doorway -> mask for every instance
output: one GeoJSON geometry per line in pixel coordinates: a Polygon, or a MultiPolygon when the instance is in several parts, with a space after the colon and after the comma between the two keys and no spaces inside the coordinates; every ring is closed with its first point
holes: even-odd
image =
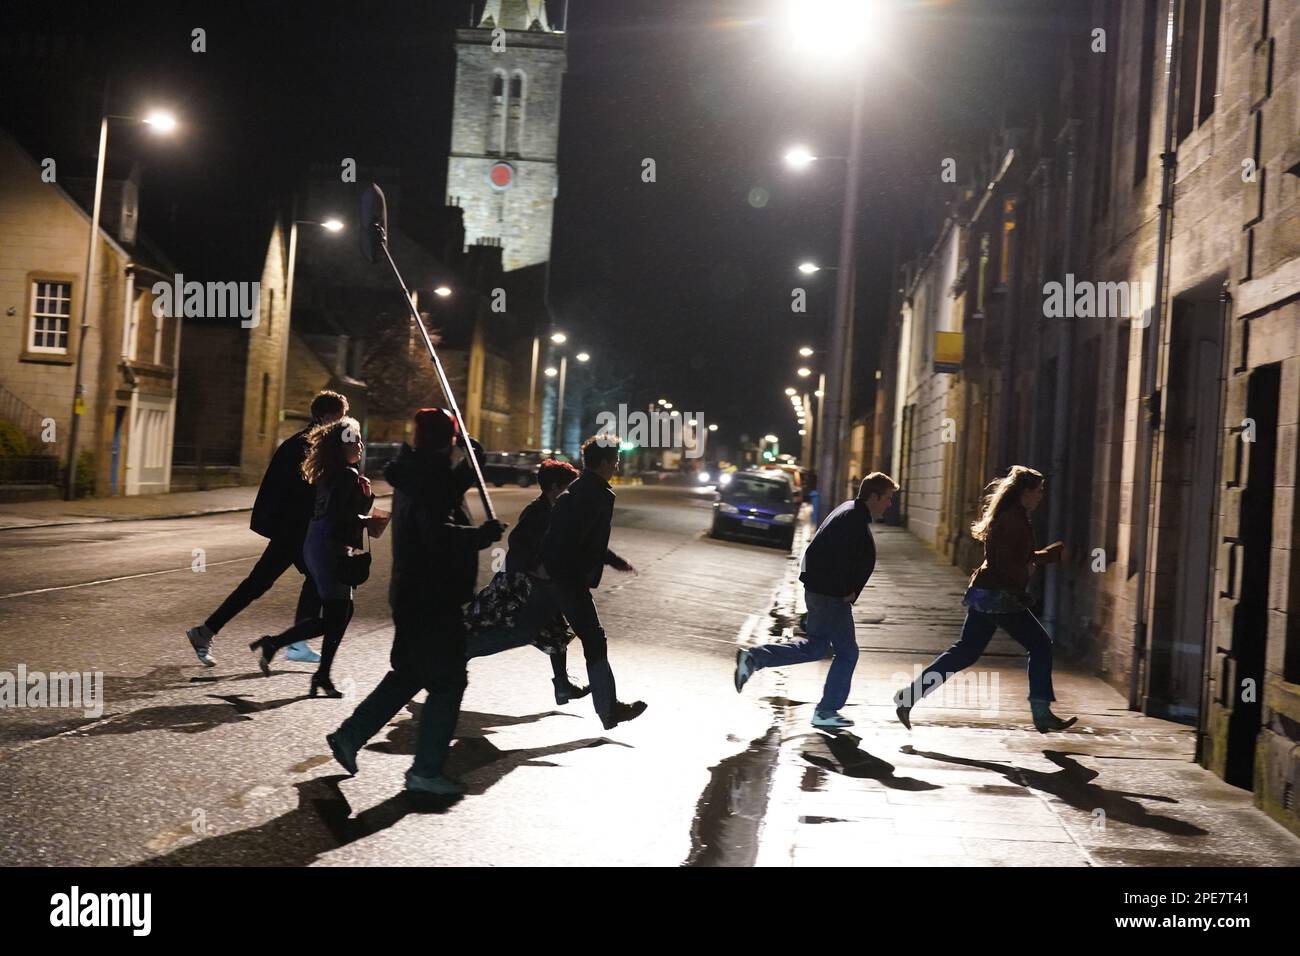
{"type": "Polygon", "coordinates": [[[1241,433],[1247,476],[1241,495],[1239,533],[1242,563],[1239,597],[1232,619],[1232,643],[1229,653],[1221,702],[1229,711],[1224,779],[1235,786],[1253,790],[1256,741],[1260,727],[1265,668],[1268,617],[1267,612],[1281,377],[1281,364],[1271,364],[1252,371],[1248,385],[1246,416],[1254,431],[1241,433]]]}
{"type": "Polygon", "coordinates": [[[1207,620],[1215,561],[1214,542],[1217,526],[1215,510],[1219,480],[1216,458],[1222,434],[1220,417],[1222,344],[1221,339],[1222,311],[1217,298],[1179,297],[1173,302],[1159,477],[1160,482],[1151,616],[1152,628],[1143,712],[1183,723],[1195,723],[1200,710],[1207,620]]]}

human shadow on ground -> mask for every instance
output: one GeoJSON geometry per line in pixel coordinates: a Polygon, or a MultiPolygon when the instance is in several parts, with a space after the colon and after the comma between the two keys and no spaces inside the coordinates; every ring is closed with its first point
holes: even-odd
{"type": "MultiPolygon", "coordinates": [[[[308,866],[322,855],[392,827],[409,814],[444,813],[460,800],[399,793],[356,815],[339,786],[348,777],[338,774],[297,782],[298,807],[257,826],[209,837],[140,862],[137,866],[308,866]]],[[[499,749],[480,736],[466,736],[471,731],[538,720],[550,713],[523,717],[463,712],[458,727],[460,734],[450,752],[445,771],[455,778],[475,774],[474,780],[466,780],[470,795],[479,795],[520,766],[556,766],[543,758],[604,745],[631,746],[602,738],[589,738],[535,749],[499,749]]],[[[392,729],[400,747],[381,751],[391,753],[403,753],[408,734],[412,753],[417,720],[408,720],[392,729]]],[[[418,717],[419,704],[407,707],[418,717]]]]}
{"type": "MultiPolygon", "coordinates": [[[[854,778],[876,780],[887,788],[908,791],[923,791],[941,789],[940,785],[908,776],[898,776],[894,765],[861,749],[861,738],[848,732],[809,735],[809,739],[802,750],[802,756],[811,764],[821,770],[854,778]],[[819,744],[826,749],[821,753],[816,752],[819,744]]],[[[806,781],[805,789],[817,789],[815,781],[806,781]]]]}
{"type": "Polygon", "coordinates": [[[1002,763],[950,756],[940,753],[916,750],[910,744],[901,748],[902,752],[952,764],[989,770],[1020,786],[1045,792],[1057,797],[1074,809],[1089,815],[1101,808],[1107,820],[1181,836],[1205,836],[1210,832],[1190,822],[1150,812],[1138,800],[1177,804],[1177,800],[1168,796],[1109,790],[1092,782],[1100,776],[1100,772],[1086,767],[1073,758],[1090,755],[1075,752],[1048,750],[1042,751],[1045,757],[1061,769],[1048,772],[1002,763]]]}

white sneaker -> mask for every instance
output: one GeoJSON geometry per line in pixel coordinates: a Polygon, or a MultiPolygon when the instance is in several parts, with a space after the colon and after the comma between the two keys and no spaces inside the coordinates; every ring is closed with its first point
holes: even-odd
{"type": "Polygon", "coordinates": [[[407,791],[425,794],[444,796],[456,796],[464,794],[466,790],[465,784],[441,774],[435,777],[421,777],[408,770],[405,777],[407,791]]]}
{"type": "Polygon", "coordinates": [[[854,726],[854,722],[836,712],[826,713],[817,712],[814,716],[811,722],[813,726],[821,728],[834,729],[841,729],[854,726]]]}
{"type": "Polygon", "coordinates": [[[211,645],[215,634],[205,625],[201,625],[187,630],[186,636],[194,650],[199,661],[207,667],[216,666],[216,661],[210,654],[211,645]]]}

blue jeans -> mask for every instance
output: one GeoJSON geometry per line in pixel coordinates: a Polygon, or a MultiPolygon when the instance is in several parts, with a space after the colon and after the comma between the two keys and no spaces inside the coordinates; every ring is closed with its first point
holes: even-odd
{"type": "Polygon", "coordinates": [[[1052,683],[1052,641],[1032,611],[1025,610],[1012,614],[990,614],[969,608],[959,640],[934,660],[911,686],[906,704],[912,706],[954,674],[974,664],[983,653],[997,628],[1001,627],[1028,651],[1029,701],[1055,701],[1052,683]]]}
{"type": "Polygon", "coordinates": [[[822,698],[816,709],[818,713],[835,713],[846,703],[851,687],[852,677],[859,656],[852,613],[852,605],[840,597],[833,597],[805,590],[805,600],[808,610],[805,628],[806,637],[792,642],[765,645],[751,649],[751,658],[756,668],[780,667],[788,665],[823,660],[829,653],[834,655],[825,684],[822,698]]]}

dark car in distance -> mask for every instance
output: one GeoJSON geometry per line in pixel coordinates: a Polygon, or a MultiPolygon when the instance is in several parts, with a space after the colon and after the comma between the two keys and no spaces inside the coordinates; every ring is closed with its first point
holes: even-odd
{"type": "Polygon", "coordinates": [[[548,450],[527,449],[516,452],[497,451],[484,453],[481,465],[485,481],[497,487],[512,484],[522,487],[528,487],[536,483],[538,468],[543,460],[553,457],[567,461],[567,456],[548,450]]]}
{"type": "Polygon", "coordinates": [[[776,543],[787,551],[792,549],[799,504],[796,500],[792,482],[784,473],[772,470],[738,472],[732,475],[730,481],[719,487],[714,505],[710,535],[715,538],[753,539],[776,543]]]}

